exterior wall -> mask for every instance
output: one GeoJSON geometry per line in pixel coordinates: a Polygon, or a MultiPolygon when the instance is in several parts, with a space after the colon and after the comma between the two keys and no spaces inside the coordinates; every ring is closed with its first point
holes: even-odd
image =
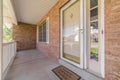
{"type": "Polygon", "coordinates": [[[106,75],[105,76],[105,80],[120,80],[120,0],[105,0],[105,71],[106,75]]]}
{"type": "Polygon", "coordinates": [[[45,43],[39,42],[37,44],[37,49],[41,52],[49,55],[57,59],[59,58],[60,52],[60,8],[64,5],[69,1],[71,0],[59,0],[57,4],[47,13],[49,14],[46,14],[43,18],[38,24],[38,27],[48,16],[49,18],[49,43],[45,43]]]}
{"type": "MultiPolygon", "coordinates": [[[[120,80],[120,0],[105,0],[105,80],[120,80]]],[[[49,44],[45,43],[38,42],[37,45],[38,50],[41,52],[46,53],[56,58],[59,58],[60,50],[59,45],[60,47],[59,41],[60,43],[60,15],[59,8],[63,5],[69,1],[70,0],[59,0],[59,1],[51,10],[47,15],[43,17],[43,19],[38,23],[38,27],[48,16],[50,19],[50,42],[49,44]]]]}
{"type": "Polygon", "coordinates": [[[14,25],[13,28],[13,38],[16,42],[17,40],[17,48],[18,52],[20,50],[35,49],[36,47],[36,27],[37,26],[28,24],[22,23],[17,24],[19,25],[14,25]]]}

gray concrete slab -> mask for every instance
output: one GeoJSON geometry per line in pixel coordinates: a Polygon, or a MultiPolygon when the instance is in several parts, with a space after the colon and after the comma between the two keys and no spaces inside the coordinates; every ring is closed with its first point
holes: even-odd
{"type": "Polygon", "coordinates": [[[27,51],[22,51],[18,52],[12,66],[11,67],[9,73],[8,71],[8,75],[7,75],[5,80],[59,80],[59,79],[51,70],[56,67],[60,65],[58,61],[55,60],[48,56],[38,52],[37,50],[25,50],[27,51]]]}

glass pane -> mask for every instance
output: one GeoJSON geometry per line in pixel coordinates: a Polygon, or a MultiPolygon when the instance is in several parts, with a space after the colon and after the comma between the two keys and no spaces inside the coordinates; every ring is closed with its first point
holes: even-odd
{"type": "MultiPolygon", "coordinates": [[[[97,20],[98,19],[98,7],[94,9],[93,9],[90,11],[90,21],[94,21],[94,22],[92,22],[90,23],[90,30],[91,32],[90,33],[92,34],[90,35],[90,58],[95,60],[98,61],[98,48],[99,48],[99,44],[98,44],[99,42],[98,42],[98,20],[97,20]],[[95,21],[94,20],[95,20],[95,21]]],[[[91,0],[90,5],[93,6],[95,4],[97,5],[98,4],[98,1],[97,0],[91,0]],[[96,2],[97,2],[97,3],[96,2]]]]}
{"type": "Polygon", "coordinates": [[[43,42],[46,42],[46,21],[43,25],[43,42]]]}
{"type": "Polygon", "coordinates": [[[5,42],[11,42],[13,40],[12,35],[12,24],[6,23],[3,25],[3,42],[7,43],[5,42]]]}
{"type": "Polygon", "coordinates": [[[80,63],[80,46],[79,27],[80,23],[79,25],[80,21],[80,1],[78,1],[76,2],[68,8],[65,10],[64,9],[63,16],[63,57],[76,63],[80,63]]]}
{"type": "Polygon", "coordinates": [[[96,8],[92,10],[90,12],[91,21],[98,19],[98,8],[96,8]]]}
{"type": "Polygon", "coordinates": [[[39,41],[42,41],[42,26],[40,26],[39,29],[39,41]]]}
{"type": "Polygon", "coordinates": [[[91,0],[90,4],[90,8],[92,8],[98,5],[98,0],[91,0]]]}
{"type": "Polygon", "coordinates": [[[91,47],[90,51],[91,55],[90,58],[95,60],[98,61],[98,54],[99,46],[98,42],[99,44],[98,37],[98,21],[94,22],[92,22],[91,25],[91,34],[90,38],[91,42],[91,47]]]}

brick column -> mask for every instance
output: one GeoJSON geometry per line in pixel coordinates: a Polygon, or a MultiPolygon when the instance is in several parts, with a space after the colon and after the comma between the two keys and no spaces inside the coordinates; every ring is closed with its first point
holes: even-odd
{"type": "Polygon", "coordinates": [[[120,80],[120,0],[105,0],[105,80],[120,80]]]}

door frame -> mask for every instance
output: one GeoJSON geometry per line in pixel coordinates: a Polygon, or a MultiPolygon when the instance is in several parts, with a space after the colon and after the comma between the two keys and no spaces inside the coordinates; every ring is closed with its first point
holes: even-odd
{"type": "MultiPolygon", "coordinates": [[[[77,1],[79,0],[71,0],[71,1],[62,8],[61,7],[60,13],[61,17],[60,15],[60,23],[61,33],[60,31],[61,35],[60,38],[61,36],[60,40],[61,38],[60,43],[60,57],[61,59],[66,61],[82,69],[83,69],[83,61],[84,63],[83,58],[83,39],[81,39],[81,36],[82,38],[84,34],[82,33],[80,33],[80,38],[79,37],[80,41],[80,57],[79,55],[80,59],[80,64],[78,64],[63,57],[63,25],[62,27],[63,21],[63,11],[68,8],[77,1]]],[[[83,11],[83,0],[80,0],[80,22],[81,20],[80,24],[81,23],[79,27],[80,27],[80,30],[83,30],[83,17],[84,19],[83,14],[84,14],[83,11]]]]}
{"type": "MultiPolygon", "coordinates": [[[[88,68],[88,55],[87,40],[87,9],[86,11],[87,7],[87,0],[81,0],[80,7],[81,10],[79,10],[83,12],[80,12],[82,16],[80,17],[82,17],[80,21],[82,21],[81,24],[82,22],[81,26],[85,26],[81,28],[84,30],[83,35],[84,35],[82,40],[83,44],[79,46],[83,46],[82,49],[81,53],[83,54],[79,55],[83,57],[80,57],[80,61],[81,59],[80,63],[83,65],[79,65],[75,63],[70,61],[70,60],[65,59],[63,56],[63,44],[62,40],[63,40],[62,26],[61,24],[64,22],[62,22],[63,20],[62,15],[62,11],[71,5],[78,0],[71,0],[71,1],[62,8],[61,8],[60,12],[60,31],[61,29],[60,34],[61,34],[60,37],[60,59],[64,60],[74,65],[75,66],[79,67],[79,68],[87,70],[88,68]]],[[[104,51],[105,47],[105,40],[104,25],[105,27],[104,22],[104,6],[105,0],[100,0],[99,4],[100,10],[99,9],[100,17],[99,23],[102,28],[101,29],[103,30],[103,34],[101,36],[103,37],[99,38],[102,40],[100,46],[102,46],[101,49],[100,60],[101,70],[101,74],[96,76],[98,76],[104,78],[105,76],[105,49],[104,51]]],[[[95,75],[94,73],[90,72],[91,73],[95,75]]]]}
{"type": "MultiPolygon", "coordinates": [[[[104,28],[105,24],[104,26],[104,6],[105,0],[99,0],[99,4],[98,5],[99,9],[98,13],[99,11],[99,17],[98,15],[99,19],[99,26],[101,26],[100,31],[100,33],[104,33],[99,35],[102,36],[100,38],[101,42],[100,40],[100,53],[101,51],[100,56],[100,75],[93,72],[89,72],[103,78],[105,77],[105,49],[104,51],[105,47],[105,34],[104,30],[105,32],[104,28]]],[[[88,71],[89,71],[88,66],[88,61],[89,59],[88,58],[89,54],[88,51],[89,53],[88,48],[87,46],[89,45],[87,45],[88,43],[87,39],[88,41],[87,29],[88,23],[87,25],[88,20],[86,19],[88,19],[87,14],[87,9],[86,11],[87,7],[87,4],[88,6],[87,1],[88,0],[84,0],[84,37],[85,35],[84,40],[84,57],[83,55],[84,59],[84,69],[88,71]]]]}

